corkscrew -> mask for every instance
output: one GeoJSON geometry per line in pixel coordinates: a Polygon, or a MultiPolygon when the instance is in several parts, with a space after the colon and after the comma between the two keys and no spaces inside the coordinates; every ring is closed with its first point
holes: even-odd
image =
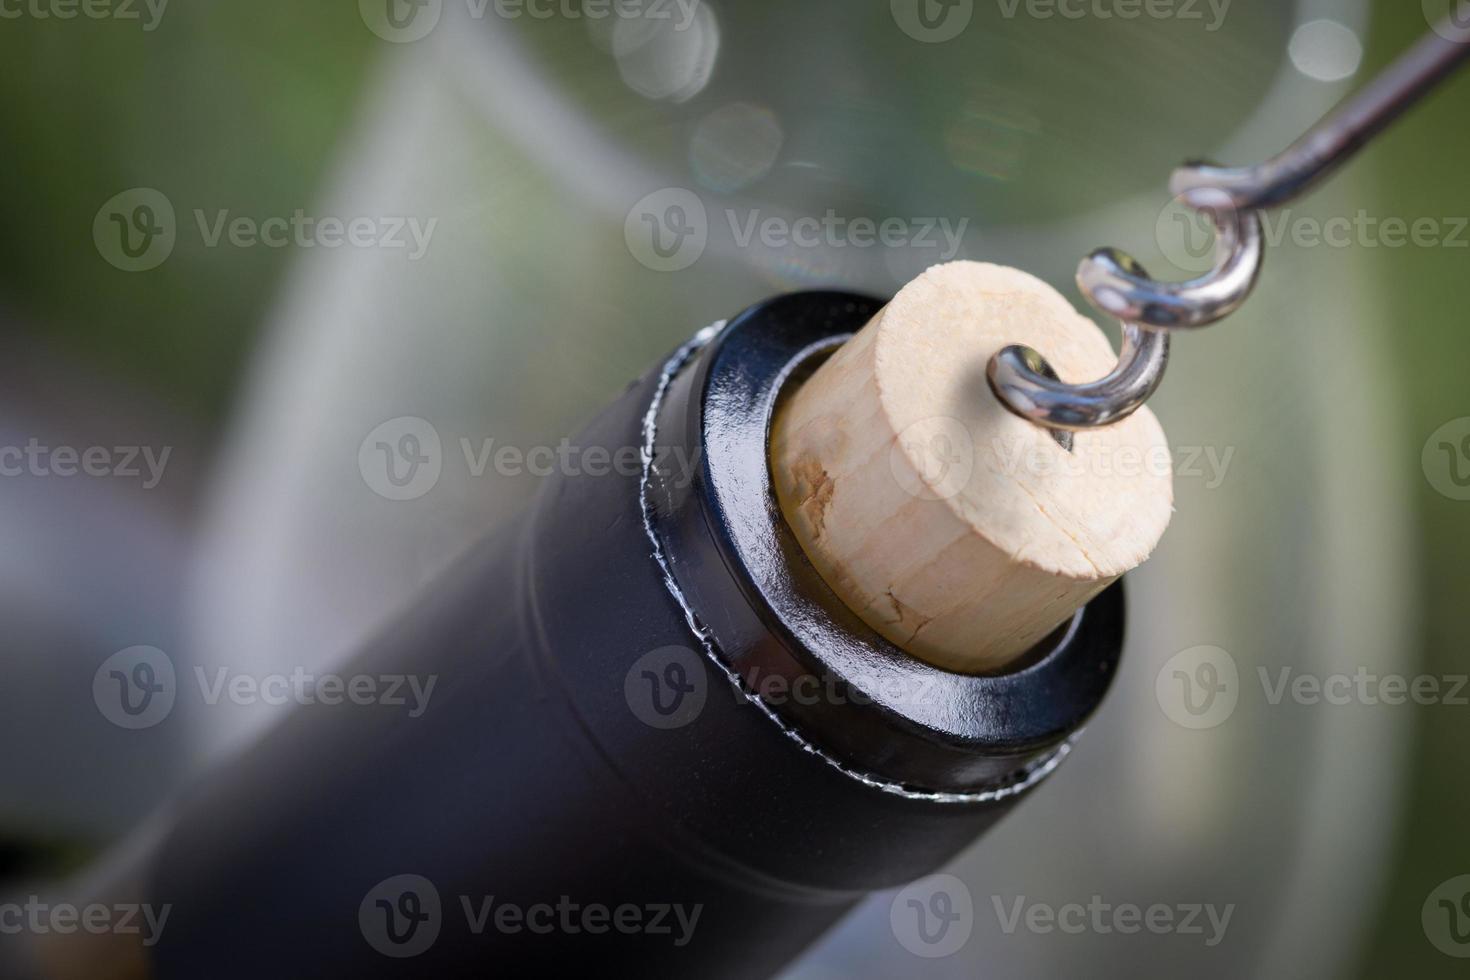
{"type": "Polygon", "coordinates": [[[1178,201],[1208,216],[1215,229],[1215,252],[1212,270],[1193,280],[1169,283],[1152,279],[1137,260],[1115,248],[1100,248],[1082,261],[1075,281],[1093,307],[1122,322],[1122,341],[1117,367],[1102,379],[1075,385],[1061,381],[1041,353],[1024,345],[1007,346],[989,361],[987,373],[992,390],[1011,412],[1060,433],[1108,425],[1134,413],[1158,388],[1168,363],[1171,332],[1210,326],[1241,308],[1255,286],[1264,257],[1261,211],[1277,208],[1303,196],[1335,171],[1470,57],[1470,26],[1463,6],[1418,42],[1372,82],[1336,108],[1279,155],[1255,167],[1227,167],[1192,161],[1174,172],[1170,187],[1178,201]]]}

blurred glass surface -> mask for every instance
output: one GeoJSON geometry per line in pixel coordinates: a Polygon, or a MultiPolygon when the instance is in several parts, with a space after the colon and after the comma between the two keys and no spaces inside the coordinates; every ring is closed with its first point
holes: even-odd
{"type": "MultiPolygon", "coordinates": [[[[53,397],[6,385],[17,438],[177,446],[172,498],[89,484],[62,495],[23,479],[0,481],[7,506],[4,608],[16,610],[6,663],[42,703],[74,704],[75,713],[12,713],[5,734],[37,747],[4,763],[0,815],[19,848],[111,840],[191,771],[219,759],[279,715],[258,706],[182,710],[148,739],[117,740],[87,697],[93,669],[112,651],[137,643],[167,648],[179,667],[321,668],[349,653],[488,526],[516,515],[538,480],[474,472],[460,445],[550,446],[695,328],[777,291],[829,284],[887,294],[941,257],[979,258],[1023,267],[1066,289],[1078,258],[1100,244],[1124,246],[1164,279],[1194,273],[1198,252],[1163,191],[1169,169],[1187,155],[1250,163],[1280,148],[1425,26],[1416,5],[1235,2],[1215,30],[1188,20],[1006,17],[1006,5],[978,3],[956,37],[926,44],[894,4],[710,2],[682,26],[479,16],[452,2],[426,36],[410,41],[345,5],[331,12],[276,3],[174,9],[152,34],[35,23],[0,24],[0,52],[22,89],[0,118],[17,163],[5,173],[4,296],[29,339],[13,361],[53,397]],[[192,212],[276,215],[302,208],[315,215],[400,215],[438,223],[423,258],[381,249],[210,249],[192,212]],[[179,214],[179,245],[159,270],[127,275],[101,260],[90,238],[94,212],[114,192],[137,185],[162,189],[179,214]],[[414,501],[387,501],[364,482],[357,451],[377,425],[408,415],[429,420],[442,441],[444,469],[433,491],[414,501]],[[937,245],[779,247],[741,240],[752,221],[828,215],[934,223],[937,245]],[[630,241],[642,214],[665,215],[671,189],[697,197],[707,239],[697,262],[670,273],[630,241]],[[134,390],[91,401],[95,371],[118,375],[134,390]]],[[[1269,251],[1261,288],[1244,311],[1213,330],[1183,337],[1155,407],[1180,454],[1176,520],[1158,555],[1132,578],[1130,642],[1114,693],[1072,758],[1034,799],[951,868],[974,896],[974,937],[953,958],[918,960],[893,938],[889,895],[876,896],[792,971],[795,976],[1366,976],[1391,968],[1453,976],[1456,964],[1427,942],[1418,918],[1423,897],[1470,862],[1463,838],[1464,708],[1269,704],[1256,671],[1463,673],[1466,511],[1426,481],[1419,452],[1434,428],[1463,414],[1467,339],[1456,294],[1466,255],[1451,248],[1301,247],[1288,237],[1269,251]],[[1226,938],[1007,930],[1001,908],[1027,902],[1233,905],[1226,938]],[[1162,709],[1156,683],[1178,654],[1205,645],[1226,649],[1244,682],[1235,714],[1215,728],[1189,730],[1162,709]]],[[[1470,214],[1462,166],[1464,81],[1292,214],[1292,220],[1470,214]]]]}

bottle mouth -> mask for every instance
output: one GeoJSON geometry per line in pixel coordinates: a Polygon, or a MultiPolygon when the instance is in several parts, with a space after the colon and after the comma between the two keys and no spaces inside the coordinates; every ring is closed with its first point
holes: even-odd
{"type": "Polygon", "coordinates": [[[1049,773],[1068,750],[1070,740],[1099,705],[1116,672],[1123,634],[1122,585],[1113,584],[1005,673],[967,676],[935,667],[901,650],[868,626],[834,594],[810,563],[776,503],[769,470],[768,438],[780,398],[883,307],[880,300],[841,292],[803,292],[765,301],[682,348],[668,364],[645,424],[646,449],[680,443],[700,461],[687,478],[677,479],[651,451],[642,492],[647,528],[670,587],[714,662],[769,719],[810,751],[854,778],[890,793],[949,802],[991,802],[1021,793],[1049,773]]]}

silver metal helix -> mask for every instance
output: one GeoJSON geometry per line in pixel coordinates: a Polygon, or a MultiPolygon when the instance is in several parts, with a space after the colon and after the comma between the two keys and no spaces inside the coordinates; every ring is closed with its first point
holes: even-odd
{"type": "Polygon", "coordinates": [[[1040,353],[1023,345],[1008,346],[991,358],[987,373],[992,390],[1010,411],[1052,430],[1069,449],[1071,440],[1062,434],[1115,423],[1136,411],[1159,387],[1169,358],[1170,331],[1208,326],[1238,310],[1248,298],[1260,273],[1264,248],[1260,211],[1285,205],[1316,186],[1470,57],[1470,21],[1460,12],[1445,20],[1366,87],[1339,106],[1276,158],[1254,167],[1229,168],[1194,162],[1174,172],[1170,189],[1181,202],[1209,216],[1216,232],[1214,268],[1196,279],[1176,283],[1153,280],[1136,260],[1121,251],[1104,247],[1082,261],[1075,281],[1093,307],[1123,322],[1122,343],[1117,367],[1102,379],[1080,384],[1063,383],[1040,353]]]}

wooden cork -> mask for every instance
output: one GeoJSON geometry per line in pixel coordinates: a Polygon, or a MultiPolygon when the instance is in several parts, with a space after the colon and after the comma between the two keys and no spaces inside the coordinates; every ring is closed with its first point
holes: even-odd
{"type": "Polygon", "coordinates": [[[1162,426],[1146,408],[1113,426],[1075,433],[1071,452],[1061,446],[1051,432],[1006,411],[987,385],[986,362],[1004,346],[1020,343],[1042,352],[1064,382],[1091,381],[1109,372],[1117,360],[1104,334],[1051,287],[1022,271],[965,260],[934,267],[909,284],[857,334],[784,401],[774,420],[771,443],[773,481],[782,511],[817,570],[838,596],[895,645],[937,666],[963,673],[1003,672],[1101,590],[1149,557],[1172,513],[1172,468],[1162,426]]]}

